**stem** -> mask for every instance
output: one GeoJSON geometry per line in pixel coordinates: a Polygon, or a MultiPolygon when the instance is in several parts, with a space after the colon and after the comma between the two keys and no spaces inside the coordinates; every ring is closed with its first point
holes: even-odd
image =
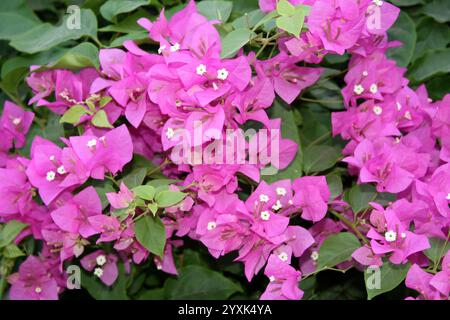
{"type": "Polygon", "coordinates": [[[311,99],[302,97],[298,98],[303,101],[317,103],[327,103],[331,104],[336,103],[342,103],[342,101],[338,100],[321,100],[311,99]]]}
{"type": "Polygon", "coordinates": [[[368,244],[369,242],[367,238],[361,233],[353,223],[342,215],[335,211],[330,209],[329,212],[332,214],[340,220],[346,225],[353,230],[358,237],[365,243],[363,244],[368,244]]]}
{"type": "Polygon", "coordinates": [[[118,182],[116,181],[112,175],[106,174],[105,177],[106,178],[114,183],[116,186],[120,188],[120,186],[118,182]]]}

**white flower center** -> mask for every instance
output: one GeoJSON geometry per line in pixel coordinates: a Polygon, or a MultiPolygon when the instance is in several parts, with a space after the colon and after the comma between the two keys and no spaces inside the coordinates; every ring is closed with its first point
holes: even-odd
{"type": "Polygon", "coordinates": [[[358,95],[362,94],[364,91],[364,87],[361,85],[359,84],[354,86],[354,91],[353,89],[354,93],[356,93],[358,95]]]}
{"type": "Polygon", "coordinates": [[[376,94],[378,92],[378,88],[377,84],[372,84],[370,87],[370,91],[372,94],[376,94]]]}
{"type": "Polygon", "coordinates": [[[267,211],[262,211],[260,215],[261,219],[265,221],[268,221],[270,217],[270,213],[267,211]]]}
{"type": "Polygon", "coordinates": [[[158,50],[158,54],[160,54],[167,48],[165,47],[167,46],[164,45],[160,46],[158,50]]]}
{"type": "Polygon", "coordinates": [[[276,191],[277,195],[284,196],[286,195],[286,189],[281,187],[277,187],[279,188],[276,188],[276,191]]]}
{"type": "Polygon", "coordinates": [[[269,197],[267,195],[263,194],[262,193],[259,197],[260,202],[264,202],[265,203],[269,201],[269,197]]]}
{"type": "Polygon", "coordinates": [[[16,126],[18,126],[22,121],[22,119],[20,118],[14,118],[12,121],[12,123],[16,126]]]}
{"type": "Polygon", "coordinates": [[[199,64],[201,65],[197,66],[196,71],[197,75],[200,75],[201,76],[205,74],[207,70],[206,71],[206,66],[203,64],[199,64]]]}
{"type": "Polygon", "coordinates": [[[319,253],[317,251],[313,251],[310,256],[310,257],[313,261],[317,261],[319,257],[319,253]]]}
{"type": "Polygon", "coordinates": [[[171,128],[167,128],[166,132],[166,136],[168,139],[172,139],[174,137],[175,133],[173,129],[171,128]]]}
{"type": "Polygon", "coordinates": [[[102,266],[106,263],[106,257],[103,255],[99,255],[98,257],[97,255],[96,261],[97,265],[102,266]]]}
{"type": "Polygon", "coordinates": [[[276,204],[272,206],[272,209],[276,211],[282,208],[282,204],[281,204],[280,200],[277,200],[276,204]]]}
{"type": "Polygon", "coordinates": [[[278,256],[280,260],[284,262],[288,260],[288,254],[285,252],[281,252],[278,256]]]}
{"type": "Polygon", "coordinates": [[[208,230],[212,230],[216,228],[217,224],[215,223],[217,222],[211,221],[209,223],[208,221],[207,228],[208,230]]]}
{"type": "Polygon", "coordinates": [[[406,111],[404,115],[404,116],[407,120],[411,120],[412,118],[411,113],[408,111],[406,111]]]}
{"type": "Polygon", "coordinates": [[[376,113],[374,114],[378,116],[382,114],[383,109],[379,106],[374,106],[373,108],[373,112],[376,113]]]}
{"type": "Polygon", "coordinates": [[[46,180],[50,182],[54,180],[56,176],[56,173],[53,171],[48,171],[46,175],[46,180]]]}
{"type": "Polygon", "coordinates": [[[385,237],[386,241],[391,242],[396,241],[397,237],[397,233],[395,231],[391,230],[390,230],[385,233],[385,237]]]}
{"type": "Polygon", "coordinates": [[[229,72],[224,68],[217,70],[217,78],[221,80],[226,80],[229,74],[229,72]]]}
{"type": "Polygon", "coordinates": [[[36,287],[35,290],[35,292],[39,294],[40,293],[42,292],[42,288],[40,287],[36,287]]]}
{"type": "Polygon", "coordinates": [[[92,148],[96,146],[97,145],[97,141],[96,139],[92,139],[87,142],[87,147],[92,148]]]}
{"type": "Polygon", "coordinates": [[[180,44],[178,43],[176,43],[170,47],[170,51],[172,52],[176,52],[176,51],[180,50],[180,44]]]}
{"type": "Polygon", "coordinates": [[[62,165],[57,168],[57,172],[62,175],[66,173],[65,167],[62,165]]]}
{"type": "Polygon", "coordinates": [[[102,268],[98,267],[99,268],[95,268],[94,273],[94,275],[100,278],[102,277],[104,273],[102,268]]]}
{"type": "Polygon", "coordinates": [[[372,1],[376,6],[381,7],[383,5],[383,1],[381,0],[374,0],[372,1]]]}

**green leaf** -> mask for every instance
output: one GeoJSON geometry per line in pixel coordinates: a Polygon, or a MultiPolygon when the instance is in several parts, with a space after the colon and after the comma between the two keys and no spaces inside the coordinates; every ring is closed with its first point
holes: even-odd
{"type": "Polygon", "coordinates": [[[367,295],[367,299],[370,300],[379,295],[383,293],[388,292],[392,290],[398,286],[405,278],[410,267],[410,264],[406,264],[394,265],[389,262],[385,262],[378,271],[375,269],[368,271],[370,269],[366,269],[364,273],[367,295]],[[373,288],[373,289],[369,286],[373,285],[370,280],[370,277],[375,277],[374,272],[381,272],[379,280],[380,289],[373,288]]]}
{"type": "Polygon", "coordinates": [[[180,202],[185,198],[187,194],[177,191],[166,190],[156,194],[155,199],[158,205],[158,207],[164,208],[173,206],[180,202]]]}
{"type": "Polygon", "coordinates": [[[147,173],[147,169],[145,168],[136,168],[123,178],[122,181],[128,188],[133,188],[142,184],[145,178],[147,173]]]}
{"type": "Polygon", "coordinates": [[[247,11],[244,15],[237,18],[232,22],[232,25],[234,29],[245,28],[250,29],[257,25],[257,23],[261,21],[267,15],[260,10],[258,9],[247,13],[247,11]]]}
{"type": "Polygon", "coordinates": [[[146,183],[146,185],[152,186],[156,188],[163,186],[168,186],[171,184],[173,184],[179,182],[179,180],[171,179],[154,179],[156,180],[152,180],[146,183]]]}
{"type": "Polygon", "coordinates": [[[421,19],[417,25],[417,40],[416,47],[414,55],[414,59],[416,59],[423,55],[427,50],[434,49],[444,49],[450,42],[450,28],[448,25],[435,22],[431,17],[425,17],[421,19]]]}
{"type": "Polygon", "coordinates": [[[105,181],[100,181],[96,182],[95,188],[100,198],[102,205],[102,209],[105,209],[109,204],[109,202],[106,196],[106,193],[109,193],[116,192],[113,186],[112,187],[112,182],[108,180],[103,180],[105,181]]]}
{"type": "Polygon", "coordinates": [[[3,250],[3,255],[5,258],[14,259],[18,257],[24,256],[25,254],[17,245],[13,244],[8,244],[3,250]]]}
{"type": "Polygon", "coordinates": [[[370,207],[369,202],[376,200],[377,194],[375,187],[373,185],[365,184],[361,185],[356,185],[351,188],[348,192],[348,198],[347,194],[344,200],[348,202],[352,208],[354,213],[358,213],[370,207]]]}
{"type": "Polygon", "coordinates": [[[250,41],[254,33],[250,30],[245,28],[240,28],[242,29],[237,29],[227,34],[222,41],[222,47],[221,58],[232,58],[237,52],[241,48],[250,41]]]}
{"type": "Polygon", "coordinates": [[[104,284],[99,278],[92,273],[94,272],[89,273],[83,270],[80,282],[83,288],[85,288],[92,297],[97,300],[129,300],[127,293],[127,281],[128,277],[125,273],[125,269],[123,263],[118,263],[119,274],[117,279],[113,285],[109,287],[104,284]]]}
{"type": "Polygon", "coordinates": [[[51,62],[35,71],[41,71],[47,69],[67,69],[76,70],[88,67],[92,67],[99,68],[99,61],[98,57],[99,51],[97,47],[91,43],[85,42],[78,45],[64,52],[61,57],[55,56],[56,60],[50,61],[51,62]]]}
{"type": "Polygon", "coordinates": [[[295,142],[298,146],[297,154],[294,159],[287,168],[279,171],[275,174],[262,176],[265,181],[269,183],[284,179],[294,179],[302,176],[302,157],[301,144],[299,136],[298,128],[296,123],[293,109],[284,102],[277,98],[274,102],[274,104],[269,111],[271,119],[281,118],[281,132],[282,138],[289,139],[295,142]]]}
{"type": "Polygon", "coordinates": [[[343,233],[334,234],[328,237],[323,243],[320,248],[318,261],[317,264],[317,271],[325,268],[330,268],[345,261],[350,259],[353,252],[361,246],[359,241],[356,236],[351,233],[347,232],[341,232],[343,233]]]}
{"type": "Polygon", "coordinates": [[[94,116],[93,116],[91,121],[94,126],[102,128],[113,128],[113,127],[109,121],[106,112],[103,110],[98,110],[94,116]]]}
{"type": "Polygon", "coordinates": [[[445,48],[447,49],[433,50],[426,51],[424,55],[415,61],[412,66],[409,70],[407,75],[413,82],[417,83],[438,75],[445,74],[450,72],[450,48],[445,48]]]}
{"type": "Polygon", "coordinates": [[[165,288],[167,299],[178,300],[225,300],[235,293],[244,291],[240,286],[222,275],[222,274],[203,267],[195,265],[191,265],[181,269],[178,279],[170,279],[166,283],[165,288]]]}
{"type": "Polygon", "coordinates": [[[130,12],[136,9],[141,6],[150,4],[150,0],[107,0],[100,8],[100,13],[106,20],[110,21],[119,14],[124,13],[130,12]]]}
{"type": "Polygon", "coordinates": [[[13,1],[2,1],[2,4],[0,6],[0,40],[10,40],[31,29],[42,23],[39,19],[31,9],[27,5],[24,1],[15,0],[13,1]]]}
{"type": "Polygon", "coordinates": [[[152,253],[160,257],[164,256],[164,249],[166,241],[166,234],[164,225],[159,217],[153,217],[146,215],[143,217],[138,219],[135,225],[135,231],[136,237],[140,244],[150,251],[152,253]]]}
{"type": "Polygon", "coordinates": [[[423,7],[423,13],[433,18],[438,22],[443,23],[449,22],[450,20],[450,2],[447,0],[434,0],[429,3],[423,7]]]}
{"type": "Polygon", "coordinates": [[[158,205],[155,203],[150,203],[146,206],[149,208],[153,215],[156,215],[158,209],[158,205]]]}
{"type": "Polygon", "coordinates": [[[297,37],[298,38],[300,34],[303,27],[304,21],[309,11],[309,7],[300,5],[300,6],[295,7],[295,11],[294,11],[293,15],[283,15],[276,19],[276,26],[281,29],[297,37]]]}
{"type": "Polygon", "coordinates": [[[103,107],[107,105],[112,99],[112,97],[108,96],[105,96],[101,97],[99,104],[101,108],[102,107],[103,107]]]}
{"type": "Polygon", "coordinates": [[[110,43],[109,48],[119,47],[123,45],[123,43],[127,40],[133,40],[137,42],[148,39],[148,33],[149,32],[140,30],[140,31],[133,32],[116,38],[110,43]]]}
{"type": "Polygon", "coordinates": [[[399,17],[395,23],[388,31],[389,41],[398,40],[402,42],[402,45],[397,47],[391,48],[387,51],[387,55],[390,59],[394,59],[399,66],[406,67],[410,62],[414,54],[417,36],[416,34],[414,22],[405,11],[401,11],[399,17]]]}
{"type": "Polygon", "coordinates": [[[75,105],[71,107],[63,114],[63,115],[60,120],[60,123],[69,123],[74,125],[78,123],[79,123],[81,117],[84,115],[88,114],[88,110],[86,110],[86,108],[81,105],[75,105]]]}
{"type": "Polygon", "coordinates": [[[335,173],[331,173],[331,174],[326,175],[327,184],[328,184],[330,191],[330,200],[334,199],[343,193],[343,187],[342,180],[340,175],[335,173]]]}
{"type": "Polygon", "coordinates": [[[281,0],[277,2],[276,10],[279,15],[286,16],[291,16],[295,14],[295,8],[291,3],[286,0],[281,0]]]}
{"type": "Polygon", "coordinates": [[[137,22],[138,19],[144,17],[149,19],[153,16],[146,11],[139,8],[137,11],[130,15],[128,15],[122,20],[115,24],[108,25],[99,29],[100,32],[110,32],[127,33],[131,33],[139,31],[142,31],[142,28],[137,22]]]}
{"type": "Polygon", "coordinates": [[[11,220],[3,226],[3,228],[1,231],[0,236],[1,234],[0,243],[0,247],[2,247],[6,246],[12,242],[20,232],[28,226],[28,225],[19,221],[15,220],[11,220]]]}
{"type": "Polygon", "coordinates": [[[69,29],[66,24],[68,16],[65,16],[61,24],[56,27],[48,23],[41,24],[18,36],[13,38],[9,44],[19,51],[31,54],[47,50],[69,40],[75,40],[85,36],[97,39],[97,20],[95,15],[91,10],[85,9],[81,9],[80,14],[80,29],[69,29]]]}
{"type": "Polygon", "coordinates": [[[424,4],[424,0],[391,0],[392,3],[397,6],[403,6],[401,7],[408,6],[412,6],[420,4],[424,4]]]}
{"type": "Polygon", "coordinates": [[[307,92],[312,95],[316,100],[317,98],[317,103],[329,109],[334,110],[342,110],[345,108],[343,102],[341,90],[339,86],[335,82],[329,81],[321,81],[320,85],[316,85],[312,87],[307,92]]]}
{"type": "Polygon", "coordinates": [[[424,252],[427,257],[434,263],[439,263],[439,261],[450,249],[450,241],[446,241],[442,239],[436,238],[430,238],[429,240],[431,247],[424,252]]]}
{"type": "Polygon", "coordinates": [[[199,12],[209,20],[219,20],[224,24],[229,18],[232,10],[233,4],[231,1],[207,0],[209,1],[202,1],[197,4],[197,8],[199,12]]]}
{"type": "Polygon", "coordinates": [[[303,167],[306,174],[317,172],[321,172],[326,170],[334,166],[341,156],[341,150],[335,147],[324,145],[312,145],[307,147],[304,151],[303,159],[304,159],[303,167]]]}
{"type": "Polygon", "coordinates": [[[155,288],[157,289],[141,290],[143,291],[139,293],[137,297],[137,300],[164,300],[165,298],[165,292],[164,288],[155,288]]]}
{"type": "Polygon", "coordinates": [[[153,200],[155,193],[155,188],[151,186],[147,185],[142,185],[140,186],[134,187],[132,190],[136,196],[137,196],[145,200],[153,200]]]}

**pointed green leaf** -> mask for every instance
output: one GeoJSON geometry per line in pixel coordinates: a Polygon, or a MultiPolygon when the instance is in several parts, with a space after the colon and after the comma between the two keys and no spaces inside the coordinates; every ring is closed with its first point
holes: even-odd
{"type": "Polygon", "coordinates": [[[108,119],[106,112],[103,110],[98,110],[91,120],[92,124],[98,127],[103,128],[113,128],[108,119]]]}
{"type": "Polygon", "coordinates": [[[162,257],[164,253],[164,249],[166,241],[165,227],[160,218],[158,217],[153,217],[146,215],[138,220],[135,225],[135,229],[136,237],[140,244],[141,244],[152,253],[160,257],[162,257]]]}
{"type": "Polygon", "coordinates": [[[79,123],[81,117],[84,115],[88,114],[88,110],[86,110],[86,108],[81,105],[75,105],[71,107],[63,114],[63,115],[60,120],[60,123],[69,123],[74,125],[78,123],[79,123]]]}

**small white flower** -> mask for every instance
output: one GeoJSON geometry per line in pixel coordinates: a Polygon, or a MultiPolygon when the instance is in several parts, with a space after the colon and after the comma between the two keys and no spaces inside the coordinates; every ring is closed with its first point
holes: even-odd
{"type": "Polygon", "coordinates": [[[370,87],[370,91],[372,94],[376,94],[378,92],[378,88],[377,84],[372,84],[370,87]]]}
{"type": "Polygon", "coordinates": [[[99,268],[95,268],[94,271],[94,275],[100,278],[103,276],[103,272],[104,273],[102,268],[98,267],[99,268]]]}
{"type": "Polygon", "coordinates": [[[224,68],[217,70],[217,78],[221,80],[226,80],[229,74],[229,72],[224,68]]]}
{"type": "Polygon", "coordinates": [[[401,110],[402,106],[399,102],[396,102],[396,104],[397,110],[401,110]]]}
{"type": "Polygon", "coordinates": [[[166,132],[166,136],[168,139],[172,139],[174,137],[175,133],[173,129],[171,128],[167,128],[166,132]]]}
{"type": "Polygon", "coordinates": [[[408,111],[406,111],[404,115],[404,116],[407,120],[411,120],[412,118],[411,113],[408,111]]]}
{"type": "Polygon", "coordinates": [[[270,217],[270,213],[267,211],[262,211],[260,215],[261,219],[265,221],[268,221],[270,217]]]}
{"type": "Polygon", "coordinates": [[[87,142],[87,147],[92,148],[96,146],[97,145],[97,141],[96,139],[92,139],[87,142]]]}
{"type": "Polygon", "coordinates": [[[319,257],[319,253],[317,251],[313,251],[310,256],[310,257],[313,261],[317,261],[319,257]]]}
{"type": "Polygon", "coordinates": [[[57,168],[57,172],[62,175],[67,173],[66,172],[66,171],[64,166],[62,165],[57,168]]]}
{"type": "Polygon", "coordinates": [[[203,64],[199,64],[201,65],[197,66],[196,71],[197,75],[201,75],[200,76],[204,75],[207,71],[206,66],[203,64]]]}
{"type": "Polygon", "coordinates": [[[353,89],[354,93],[356,93],[358,95],[362,94],[364,91],[364,87],[361,85],[359,84],[354,86],[354,91],[353,89]]]}
{"type": "Polygon", "coordinates": [[[374,106],[373,108],[373,112],[376,113],[374,114],[378,116],[382,114],[383,109],[379,106],[374,106]]]}
{"type": "Polygon", "coordinates": [[[401,234],[401,238],[404,239],[405,239],[407,235],[405,234],[407,233],[403,232],[401,234]]]}
{"type": "Polygon", "coordinates": [[[383,5],[383,1],[381,0],[374,0],[372,1],[376,6],[381,7],[383,5]]]}
{"type": "Polygon", "coordinates": [[[53,171],[48,171],[46,174],[46,180],[50,182],[54,180],[56,176],[56,173],[53,171]]]}
{"type": "Polygon", "coordinates": [[[284,196],[286,195],[286,189],[282,187],[278,187],[277,189],[276,187],[276,191],[277,195],[284,196]]]}
{"type": "Polygon", "coordinates": [[[14,118],[12,121],[12,123],[16,126],[18,126],[22,121],[22,119],[20,118],[14,118]]]}
{"type": "Polygon", "coordinates": [[[391,230],[390,230],[385,233],[385,237],[386,241],[391,242],[396,241],[397,237],[397,233],[395,231],[391,230]]]}
{"type": "Polygon", "coordinates": [[[288,260],[288,258],[289,258],[287,253],[286,252],[282,252],[278,254],[278,258],[282,261],[284,262],[288,260]]]}
{"type": "Polygon", "coordinates": [[[175,106],[178,107],[182,106],[182,101],[178,100],[175,101],[175,106]]]}
{"type": "Polygon", "coordinates": [[[42,288],[40,287],[36,287],[35,290],[35,292],[39,294],[40,293],[42,292],[42,288]]]}
{"type": "Polygon", "coordinates": [[[368,71],[364,70],[362,73],[362,74],[364,77],[368,76],[368,71]]]}
{"type": "Polygon", "coordinates": [[[176,51],[180,50],[180,44],[178,43],[176,43],[170,47],[170,51],[172,52],[176,52],[176,51]]]}
{"type": "Polygon", "coordinates": [[[164,45],[160,46],[158,50],[158,54],[160,54],[167,48],[165,47],[167,46],[164,45]]]}
{"type": "Polygon", "coordinates": [[[276,204],[272,206],[272,209],[276,211],[282,208],[283,207],[280,201],[281,200],[277,200],[276,204]]]}
{"type": "Polygon", "coordinates": [[[264,202],[265,203],[269,201],[269,197],[267,195],[263,194],[262,193],[259,197],[260,202],[264,202]]]}
{"type": "Polygon", "coordinates": [[[98,257],[97,255],[96,261],[97,265],[102,266],[106,263],[106,259],[105,255],[99,255],[98,257]]]}
{"type": "Polygon", "coordinates": [[[208,230],[212,230],[216,228],[217,224],[215,223],[217,222],[211,221],[209,223],[208,221],[207,228],[208,230]]]}
{"type": "Polygon", "coordinates": [[[274,276],[273,275],[269,277],[269,281],[272,282],[274,282],[276,280],[274,276]]]}
{"type": "Polygon", "coordinates": [[[162,268],[162,264],[161,263],[157,263],[156,266],[157,270],[161,270],[162,268]]]}

